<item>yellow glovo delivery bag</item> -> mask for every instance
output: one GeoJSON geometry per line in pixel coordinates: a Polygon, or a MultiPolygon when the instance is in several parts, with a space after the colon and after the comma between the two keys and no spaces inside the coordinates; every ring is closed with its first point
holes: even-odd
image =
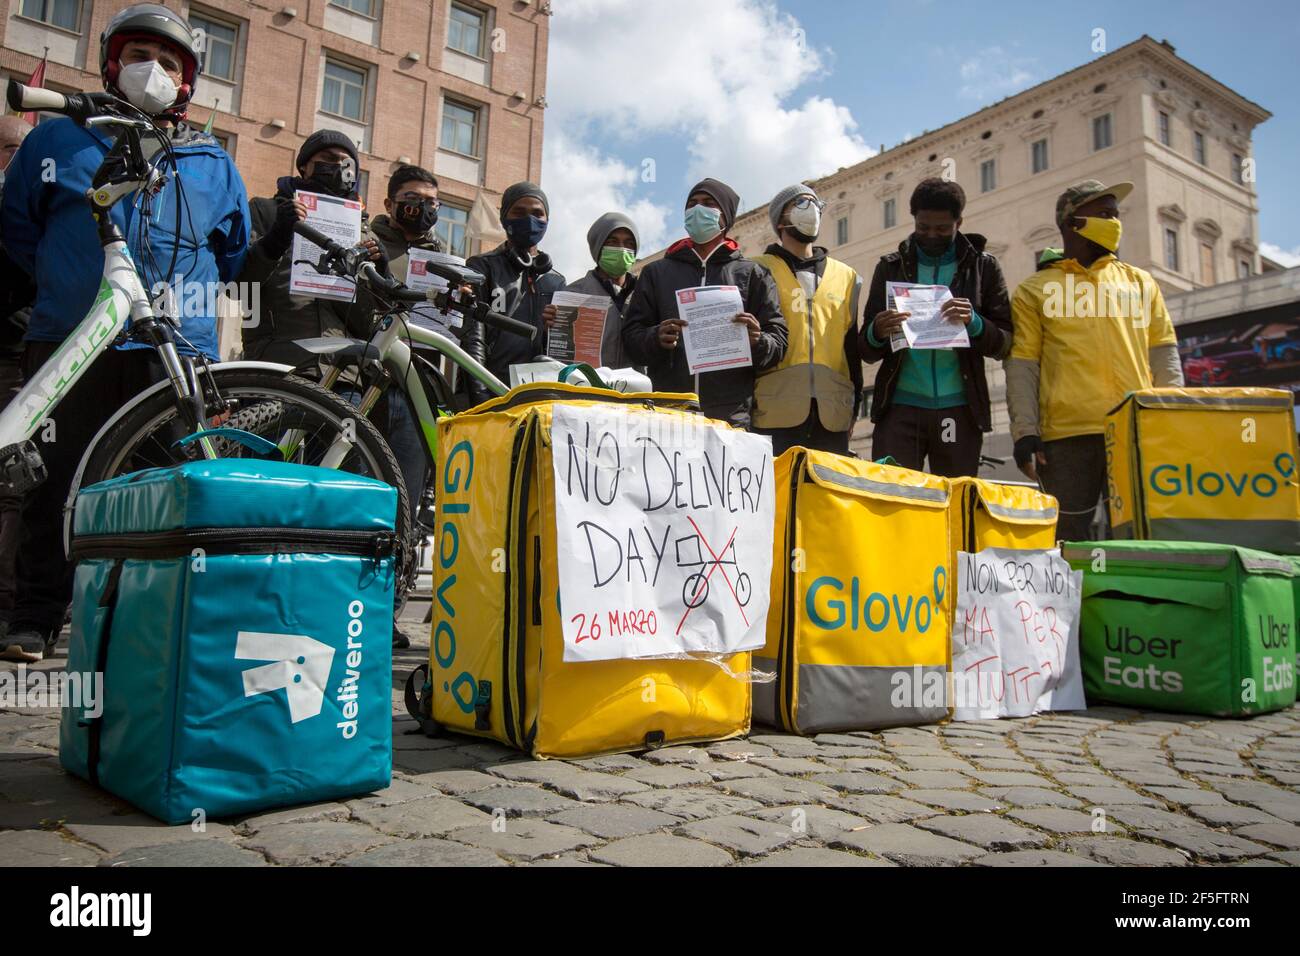
{"type": "Polygon", "coordinates": [[[1110,520],[1115,538],[1208,542],[1235,545],[1284,554],[1300,554],[1300,485],[1296,473],[1297,449],[1292,394],[1286,390],[1244,387],[1236,388],[1156,388],[1132,392],[1107,417],[1105,435],[1110,520]]]}
{"type": "Polygon", "coordinates": [[[1050,549],[1055,546],[1058,504],[1055,498],[1029,486],[968,477],[949,479],[952,490],[950,524],[953,560],[958,550],[973,553],[989,548],[1018,549],[1050,549]]]}
{"type": "Polygon", "coordinates": [[[774,497],[770,441],[700,416],[694,395],[620,392],[552,383],[533,383],[440,422],[433,560],[431,654],[422,706],[434,723],[451,730],[493,738],[540,757],[573,757],[732,737],[748,732],[751,714],[750,649],[762,646],[771,558],[774,497]]]}
{"type": "Polygon", "coordinates": [[[775,682],[754,684],[755,719],[802,734],[930,723],[947,717],[946,688],[949,653],[949,483],[946,479],[911,470],[794,447],[776,461],[776,525],[766,646],[755,657],[755,669],[777,673],[775,682]]]}

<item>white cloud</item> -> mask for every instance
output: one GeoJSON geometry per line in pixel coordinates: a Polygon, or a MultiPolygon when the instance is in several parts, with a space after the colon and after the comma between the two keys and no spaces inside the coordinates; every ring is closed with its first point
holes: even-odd
{"type": "MultiPolygon", "coordinates": [[[[695,0],[569,0],[556,6],[549,42],[548,111],[543,175],[569,181],[562,188],[574,195],[584,194],[581,181],[559,157],[577,152],[599,169],[609,170],[608,154],[644,137],[669,142],[686,154],[688,179],[714,175],[738,190],[744,210],[763,204],[781,187],[861,161],[875,152],[862,140],[850,111],[824,96],[810,96],[797,104],[787,102],[797,88],[827,73],[827,53],[810,47],[800,23],[767,0],[732,0],[722,4],[695,0]],[[555,137],[568,137],[553,149],[555,137]]],[[[681,234],[678,219],[682,197],[672,199],[667,239],[681,234]]],[[[557,220],[556,229],[567,248],[577,245],[568,232],[580,228],[577,220],[567,226],[557,220]]],[[[643,250],[655,249],[646,238],[643,250]]]]}
{"type": "Polygon", "coordinates": [[[1036,77],[1033,69],[1037,64],[1036,58],[1012,57],[1001,46],[991,46],[983,49],[960,64],[961,86],[958,93],[962,98],[982,102],[990,102],[1020,91],[1033,83],[1036,77]]]}
{"type": "Polygon", "coordinates": [[[1288,268],[1300,266],[1300,245],[1289,250],[1269,242],[1260,242],[1260,254],[1288,268]]]}
{"type": "Polygon", "coordinates": [[[596,218],[609,211],[623,211],[637,224],[642,250],[649,251],[662,247],[668,237],[666,223],[669,211],[645,198],[634,200],[633,196],[641,171],[601,153],[593,147],[571,140],[566,132],[553,126],[546,131],[543,149],[543,171],[542,180],[553,214],[553,222],[544,245],[558,270],[570,281],[576,280],[594,265],[586,241],[586,231],[596,218]]]}

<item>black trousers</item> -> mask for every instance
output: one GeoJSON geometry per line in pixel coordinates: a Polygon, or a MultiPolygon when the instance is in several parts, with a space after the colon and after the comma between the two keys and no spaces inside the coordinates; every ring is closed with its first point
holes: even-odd
{"type": "MultiPolygon", "coordinates": [[[[17,552],[21,517],[21,497],[15,494],[0,493],[0,621],[7,620],[13,607],[16,588],[15,579],[15,564],[17,552]]],[[[5,349],[0,349],[0,410],[6,407],[22,382],[21,353],[13,353],[5,349]]]]}
{"type": "MultiPolygon", "coordinates": [[[[48,471],[48,478],[24,498],[21,510],[14,604],[10,613],[11,631],[29,628],[45,631],[60,630],[72,593],[74,565],[65,558],[62,537],[64,507],[79,461],[96,433],[117,410],[139,392],[164,376],[152,349],[108,350],[95,361],[51,413],[53,428],[44,427],[33,437],[48,471]]],[[[48,360],[61,343],[28,342],[23,357],[23,372],[27,379],[48,360]]]]}
{"type": "Polygon", "coordinates": [[[1092,524],[1095,508],[1105,488],[1106,466],[1104,436],[1100,434],[1076,436],[1044,442],[1044,453],[1048,463],[1041,468],[1040,475],[1044,490],[1058,499],[1060,511],[1057,535],[1059,540],[1070,541],[1093,540],[1092,524]]]}
{"type": "Polygon", "coordinates": [[[965,405],[941,409],[927,409],[905,405],[890,405],[874,429],[872,441],[872,459],[878,460],[886,456],[894,458],[901,466],[946,477],[974,476],[978,474],[983,434],[969,407],[965,405]],[[924,467],[928,458],[929,468],[924,467]]]}
{"type": "Polygon", "coordinates": [[[797,446],[844,455],[848,454],[851,429],[841,432],[828,431],[821,423],[816,404],[812,401],[808,418],[800,425],[783,428],[764,429],[755,427],[755,433],[771,436],[773,443],[773,456],[777,457],[790,448],[797,446]]]}

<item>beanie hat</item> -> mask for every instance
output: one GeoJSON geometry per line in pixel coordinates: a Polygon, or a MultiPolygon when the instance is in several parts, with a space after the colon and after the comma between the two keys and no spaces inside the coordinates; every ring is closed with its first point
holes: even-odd
{"type": "Polygon", "coordinates": [[[803,195],[812,196],[815,200],[817,197],[815,191],[805,184],[800,183],[782,188],[773,198],[769,204],[768,214],[773,231],[777,233],[781,218],[786,205],[792,200],[803,195]]]}
{"type": "Polygon", "coordinates": [[[315,154],[325,149],[336,147],[341,148],[348,152],[355,166],[359,167],[359,160],[355,142],[344,133],[336,130],[325,129],[314,132],[306,138],[297,154],[296,161],[296,168],[301,172],[315,154]]]}
{"type": "Polygon", "coordinates": [[[732,188],[718,180],[710,178],[705,178],[695,185],[688,191],[687,197],[697,192],[704,192],[714,199],[721,211],[724,232],[734,225],[739,202],[739,196],[732,188]]]}
{"type": "Polygon", "coordinates": [[[526,197],[534,197],[539,198],[549,218],[549,202],[543,190],[535,184],[527,181],[511,184],[503,193],[500,211],[500,219],[504,223],[508,211],[513,204],[526,197]]]}
{"type": "Polygon", "coordinates": [[[639,252],[640,242],[638,230],[632,220],[624,214],[617,212],[609,212],[599,217],[588,230],[587,237],[588,246],[594,261],[599,262],[602,249],[611,233],[617,229],[623,228],[631,232],[639,252]]]}

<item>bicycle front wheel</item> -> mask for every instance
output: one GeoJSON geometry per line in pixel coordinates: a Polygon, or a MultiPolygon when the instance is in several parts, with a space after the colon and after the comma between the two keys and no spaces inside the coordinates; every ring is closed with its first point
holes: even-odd
{"type": "MultiPolygon", "coordinates": [[[[406,578],[410,564],[412,533],[407,493],[397,461],[377,429],[343,398],[302,377],[255,369],[224,369],[211,368],[216,391],[205,396],[205,417],[208,427],[226,426],[248,431],[290,451],[289,461],[318,466],[339,437],[346,437],[352,444],[342,462],[334,466],[341,470],[379,480],[398,489],[396,528],[402,547],[400,582],[406,578]]],[[[130,410],[89,450],[79,482],[74,482],[70,504],[81,487],[146,468],[170,466],[199,458],[202,453],[194,442],[181,447],[174,443],[188,431],[176,405],[174,393],[168,388],[153,394],[130,410]]],[[[233,440],[214,436],[210,443],[221,458],[282,458],[280,453],[264,456],[233,440]]]]}

